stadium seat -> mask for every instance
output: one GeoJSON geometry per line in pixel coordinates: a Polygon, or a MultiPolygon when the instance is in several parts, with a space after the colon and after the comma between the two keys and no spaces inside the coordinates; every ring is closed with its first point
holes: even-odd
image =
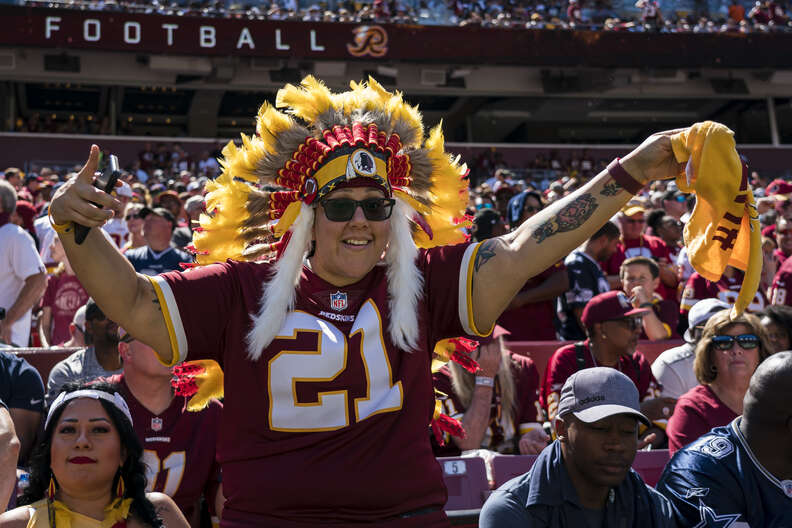
{"type": "Polygon", "coordinates": [[[535,455],[497,455],[492,458],[491,465],[495,490],[506,482],[529,471],[538,457],[535,455]]]}
{"type": "Polygon", "coordinates": [[[437,459],[443,472],[443,477],[448,493],[448,500],[444,510],[468,510],[481,508],[489,493],[489,483],[487,478],[485,462],[481,457],[444,457],[437,459]]]}
{"type": "Polygon", "coordinates": [[[78,348],[16,348],[5,350],[11,352],[18,356],[23,358],[37,370],[41,376],[44,384],[46,385],[50,370],[59,362],[80,349],[78,348]]]}
{"type": "Polygon", "coordinates": [[[666,464],[670,458],[668,449],[664,450],[638,451],[632,465],[633,469],[640,474],[645,483],[650,486],[654,487],[658,482],[666,464]]]}

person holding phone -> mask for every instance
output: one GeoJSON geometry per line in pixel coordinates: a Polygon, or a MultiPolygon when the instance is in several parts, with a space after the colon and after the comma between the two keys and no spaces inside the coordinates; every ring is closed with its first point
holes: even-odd
{"type": "Polygon", "coordinates": [[[118,202],[91,185],[100,149],[94,145],[83,171],[56,193],[49,211],[78,276],[103,309],[137,339],[151,346],[166,364],[203,357],[219,359],[225,370],[225,402],[218,452],[226,500],[221,527],[276,525],[296,528],[320,524],[366,522],[382,526],[449,526],[442,509],[447,497],[427,431],[434,409],[430,357],[436,340],[468,334],[486,336],[524,282],[556,262],[590,236],[650,180],[675,177],[682,168],[671,152],[671,131],[656,134],[573,193],[533,216],[510,234],[473,244],[465,242],[460,228],[467,199],[465,169],[445,153],[439,127],[424,138],[419,112],[374,81],[352,83],[350,91],[333,95],[320,81],[308,76],[299,87],[288,85],[276,96],[283,113],[266,103],[258,114],[258,134],[239,149],[230,143],[225,150],[225,171],[209,188],[208,211],[195,238],[200,268],[152,277],[139,276],[118,251],[92,230],[82,246],[73,242],[72,222],[98,227],[113,215],[118,202]],[[274,184],[290,190],[270,192],[257,187],[274,184]],[[311,493],[305,493],[306,477],[311,479],[311,493]]]}

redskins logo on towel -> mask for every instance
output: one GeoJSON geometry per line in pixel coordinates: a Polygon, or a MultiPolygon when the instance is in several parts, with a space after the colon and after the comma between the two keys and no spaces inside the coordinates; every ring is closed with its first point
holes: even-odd
{"type": "Polygon", "coordinates": [[[387,31],[381,26],[377,25],[369,26],[365,25],[356,27],[352,31],[354,35],[353,43],[347,43],[347,49],[350,54],[356,57],[370,56],[379,58],[387,54],[388,50],[388,36],[387,31]]]}

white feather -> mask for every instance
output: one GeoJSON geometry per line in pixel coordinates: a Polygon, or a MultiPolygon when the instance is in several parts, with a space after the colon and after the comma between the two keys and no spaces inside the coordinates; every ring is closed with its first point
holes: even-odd
{"type": "Polygon", "coordinates": [[[416,350],[418,343],[418,304],[422,297],[424,279],[416,264],[418,250],[412,237],[410,220],[415,213],[414,209],[402,200],[396,198],[395,210],[391,222],[391,234],[386,256],[390,314],[389,331],[393,344],[406,351],[416,350]]]}
{"type": "Polygon", "coordinates": [[[247,337],[248,357],[254,361],[258,360],[264,350],[273,340],[282,326],[288,313],[294,309],[296,293],[304,259],[309,248],[314,217],[314,208],[302,203],[300,212],[291,228],[292,236],[283,254],[273,266],[275,273],[262,290],[260,312],[252,318],[253,325],[247,337]]]}

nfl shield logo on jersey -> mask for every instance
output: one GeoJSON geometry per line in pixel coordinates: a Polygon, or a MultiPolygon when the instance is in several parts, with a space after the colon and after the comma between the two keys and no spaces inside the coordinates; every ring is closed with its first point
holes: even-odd
{"type": "Polygon", "coordinates": [[[338,291],[335,293],[330,295],[330,305],[333,310],[338,311],[344,311],[347,307],[347,294],[343,292],[338,291]]]}
{"type": "Polygon", "coordinates": [[[151,429],[156,432],[162,430],[163,426],[163,421],[161,418],[155,417],[151,419],[151,429]]]}

